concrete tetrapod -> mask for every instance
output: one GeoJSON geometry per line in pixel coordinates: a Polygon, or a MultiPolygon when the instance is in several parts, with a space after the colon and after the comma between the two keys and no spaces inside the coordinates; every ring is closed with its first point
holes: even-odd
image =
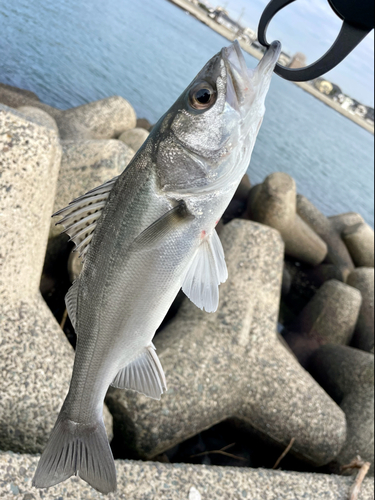
{"type": "MultiPolygon", "coordinates": [[[[192,500],[196,498],[204,500],[348,500],[353,478],[330,475],[275,471],[270,470],[227,467],[211,467],[187,464],[169,464],[116,460],[118,491],[105,496],[95,491],[77,477],[73,477],[62,483],[40,492],[41,496],[44,500],[72,499],[91,500],[192,500]],[[196,493],[195,497],[191,494],[192,490],[196,493]]],[[[37,490],[30,485],[39,457],[0,452],[0,499],[5,500],[31,500],[39,497],[37,490]]],[[[364,480],[358,500],[373,500],[374,479],[369,478],[364,480]]]]}
{"type": "MultiPolygon", "coordinates": [[[[135,154],[133,150],[123,143],[116,140],[82,140],[80,141],[62,141],[62,157],[57,189],[53,210],[56,211],[66,206],[74,199],[118,175],[123,171],[132,159],[135,154]]],[[[58,236],[61,232],[61,226],[55,226],[55,220],[51,220],[50,237],[58,236]]]]}
{"type": "Polygon", "coordinates": [[[58,128],[55,119],[51,115],[39,108],[31,106],[21,106],[16,110],[21,113],[30,121],[34,121],[47,128],[50,128],[54,130],[58,133],[58,128]]]}
{"type": "Polygon", "coordinates": [[[347,434],[347,439],[343,448],[335,460],[338,467],[349,464],[359,454],[363,460],[372,463],[370,473],[374,474],[374,355],[351,347],[327,345],[320,348],[311,359],[309,369],[313,376],[341,407],[345,413],[348,427],[347,434]]]}
{"type": "Polygon", "coordinates": [[[307,263],[315,266],[321,263],[325,258],[327,254],[327,247],[323,240],[296,214],[296,185],[294,180],[288,175],[284,173],[274,173],[267,177],[263,183],[254,187],[251,191],[248,201],[248,215],[250,219],[267,225],[276,229],[280,232],[285,244],[285,253],[290,256],[307,263]]]}
{"type": "MultiPolygon", "coordinates": [[[[63,151],[57,189],[54,203],[53,212],[65,207],[74,199],[120,174],[126,167],[134,156],[135,152],[123,143],[116,140],[81,140],[77,141],[61,141],[63,151]]],[[[69,252],[68,242],[69,238],[63,231],[60,225],[56,226],[56,219],[51,218],[49,238],[44,269],[45,273],[54,275],[61,266],[61,262],[65,261],[69,252]]],[[[74,260],[79,271],[83,265],[77,253],[74,253],[74,260]]]]}
{"type": "Polygon", "coordinates": [[[122,445],[143,458],[151,458],[196,434],[230,417],[237,417],[249,427],[254,427],[276,442],[286,446],[292,438],[296,439],[293,451],[313,463],[320,466],[332,460],[339,452],[346,438],[346,425],[343,413],[278,340],[276,332],[282,277],[284,247],[277,231],[262,225],[237,219],[225,226],[221,236],[228,266],[229,278],[220,288],[220,301],[218,311],[212,315],[202,312],[186,299],[176,317],[154,340],[164,369],[169,389],[159,402],[129,391],[109,390],[107,404],[113,416],[116,439],[122,439],[122,445]]]}
{"type": "Polygon", "coordinates": [[[358,268],[349,275],[347,283],[361,292],[362,296],[362,305],[352,344],[352,346],[365,351],[374,353],[374,307],[375,303],[374,288],[374,268],[358,268]]]}
{"type": "Polygon", "coordinates": [[[348,345],[352,339],[356,326],[361,308],[362,300],[361,294],[358,290],[339,281],[335,280],[330,280],[323,284],[323,285],[303,310],[294,323],[287,328],[288,332],[283,336],[299,360],[302,366],[306,366],[309,357],[315,349],[324,344],[333,344],[348,345]]]}
{"type": "Polygon", "coordinates": [[[59,115],[55,117],[59,130],[61,140],[97,139],[109,139],[116,138],[122,134],[125,130],[133,129],[136,125],[136,114],[134,109],[128,101],[119,96],[112,96],[107,98],[96,101],[63,111],[59,115]]]}
{"type": "Polygon", "coordinates": [[[0,233],[1,256],[0,263],[0,357],[1,361],[0,394],[0,449],[34,453],[42,452],[68,389],[73,360],[73,351],[65,336],[39,293],[39,285],[47,241],[61,156],[61,149],[56,132],[27,119],[15,110],[0,105],[0,191],[6,195],[0,197],[1,228],[0,233]]]}
{"type": "Polygon", "coordinates": [[[0,104],[13,108],[17,109],[24,106],[36,108],[40,109],[44,111],[49,115],[54,118],[60,115],[62,111],[41,102],[36,94],[30,91],[22,89],[1,83],[0,84],[0,104]]]}
{"type": "Polygon", "coordinates": [[[326,242],[328,249],[327,262],[333,264],[342,270],[343,275],[345,282],[347,277],[354,268],[354,264],[348,250],[341,237],[342,227],[338,220],[328,218],[324,215],[305,197],[301,195],[297,195],[297,211],[300,217],[326,242]]]}
{"type": "Polygon", "coordinates": [[[342,234],[343,239],[351,255],[354,262],[357,267],[374,267],[374,231],[367,223],[359,223],[344,230],[342,234]]]}
{"type": "Polygon", "coordinates": [[[148,137],[150,132],[142,128],[137,128],[132,129],[128,130],[122,133],[118,139],[120,141],[124,143],[136,152],[138,151],[148,137]]]}
{"type": "Polygon", "coordinates": [[[336,231],[340,234],[342,234],[344,230],[354,225],[365,222],[362,216],[355,212],[348,212],[341,214],[337,215],[328,217],[329,220],[333,225],[336,231]]]}

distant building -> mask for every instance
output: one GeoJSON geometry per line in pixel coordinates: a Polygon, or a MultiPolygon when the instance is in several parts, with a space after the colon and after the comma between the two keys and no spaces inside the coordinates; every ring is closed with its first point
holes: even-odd
{"type": "Polygon", "coordinates": [[[337,96],[337,103],[338,101],[340,105],[341,103],[342,108],[348,111],[351,111],[354,104],[354,100],[342,93],[337,96]]]}
{"type": "Polygon", "coordinates": [[[315,80],[314,80],[313,84],[321,93],[331,97],[336,101],[335,97],[343,93],[340,87],[333,83],[327,80],[320,78],[315,80]]]}
{"type": "Polygon", "coordinates": [[[245,41],[250,45],[254,44],[253,43],[256,39],[256,32],[251,29],[247,27],[242,29],[242,33],[240,37],[241,39],[245,41]]]}
{"type": "Polygon", "coordinates": [[[229,17],[229,16],[228,12],[221,7],[219,7],[213,11],[210,15],[210,17],[214,19],[217,23],[225,27],[229,30],[233,32],[235,34],[242,33],[243,29],[243,27],[238,23],[229,17]]]}
{"type": "Polygon", "coordinates": [[[314,85],[321,93],[326,95],[329,96],[332,92],[333,91],[333,87],[332,83],[326,80],[316,80],[314,83],[314,85]]]}
{"type": "Polygon", "coordinates": [[[287,67],[291,64],[292,58],[290,55],[284,52],[281,52],[279,59],[279,61],[278,61],[280,65],[287,67]]]}
{"type": "Polygon", "coordinates": [[[258,40],[255,40],[252,45],[253,45],[253,47],[263,53],[265,53],[266,49],[263,45],[260,44],[258,40]]]}
{"type": "Polygon", "coordinates": [[[214,12],[214,9],[212,5],[206,0],[189,0],[190,2],[206,11],[210,13],[214,12]]]}
{"type": "Polygon", "coordinates": [[[366,121],[372,125],[374,125],[374,108],[368,107],[367,109],[367,113],[365,117],[366,121]]]}
{"type": "Polygon", "coordinates": [[[306,56],[302,53],[296,53],[293,57],[291,62],[289,66],[292,69],[296,69],[301,68],[306,66],[307,64],[306,56]]]}
{"type": "Polygon", "coordinates": [[[362,104],[358,104],[354,109],[354,111],[356,115],[361,117],[361,118],[365,119],[366,116],[368,111],[366,106],[362,104]]]}

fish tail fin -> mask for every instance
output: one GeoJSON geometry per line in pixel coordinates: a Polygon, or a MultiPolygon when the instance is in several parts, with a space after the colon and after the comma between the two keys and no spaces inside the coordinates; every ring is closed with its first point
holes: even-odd
{"type": "Polygon", "coordinates": [[[40,488],[46,488],[64,481],[73,475],[77,475],[97,490],[105,494],[116,490],[116,473],[114,459],[108,441],[102,417],[98,422],[87,424],[77,423],[60,414],[44,451],[39,461],[33,480],[33,486],[40,488]]]}

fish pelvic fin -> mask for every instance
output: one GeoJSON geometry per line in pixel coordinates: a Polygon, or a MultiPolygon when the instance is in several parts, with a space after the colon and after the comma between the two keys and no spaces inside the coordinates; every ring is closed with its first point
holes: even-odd
{"type": "Polygon", "coordinates": [[[116,490],[116,473],[114,461],[105,430],[103,420],[89,424],[79,424],[60,414],[46,447],[39,461],[32,483],[36,488],[47,488],[62,482],[73,475],[77,475],[98,491],[105,494],[116,490]]]}
{"type": "Polygon", "coordinates": [[[112,383],[111,386],[121,389],[129,389],[145,395],[153,399],[160,400],[162,394],[167,388],[166,381],[163,369],[153,344],[150,344],[142,354],[131,363],[119,371],[112,383]]]}
{"type": "Polygon", "coordinates": [[[189,268],[183,283],[182,290],[193,303],[198,307],[209,312],[216,312],[219,301],[219,285],[227,280],[228,276],[224,253],[221,242],[215,229],[212,234],[204,239],[198,248],[193,260],[189,268]]]}

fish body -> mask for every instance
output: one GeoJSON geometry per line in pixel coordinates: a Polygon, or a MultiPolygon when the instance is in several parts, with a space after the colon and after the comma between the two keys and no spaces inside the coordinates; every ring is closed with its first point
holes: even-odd
{"type": "Polygon", "coordinates": [[[236,43],[224,49],[211,60],[167,113],[163,116],[133,160],[120,176],[78,199],[61,212],[63,223],[83,254],[84,260],[83,270],[66,297],[67,308],[77,334],[76,354],[70,389],[35,474],[34,486],[49,487],[77,474],[102,493],[116,490],[116,477],[114,463],[105,432],[102,416],[104,397],[109,386],[135,390],[158,400],[166,387],[166,380],[152,342],[155,333],[181,287],[194,303],[210,312],[215,311],[218,304],[218,287],[227,277],[224,255],[215,227],[230,201],[247,168],[264,113],[264,101],[280,51],[280,43],[273,44],[256,70],[247,70],[240,46],[236,43]]]}

